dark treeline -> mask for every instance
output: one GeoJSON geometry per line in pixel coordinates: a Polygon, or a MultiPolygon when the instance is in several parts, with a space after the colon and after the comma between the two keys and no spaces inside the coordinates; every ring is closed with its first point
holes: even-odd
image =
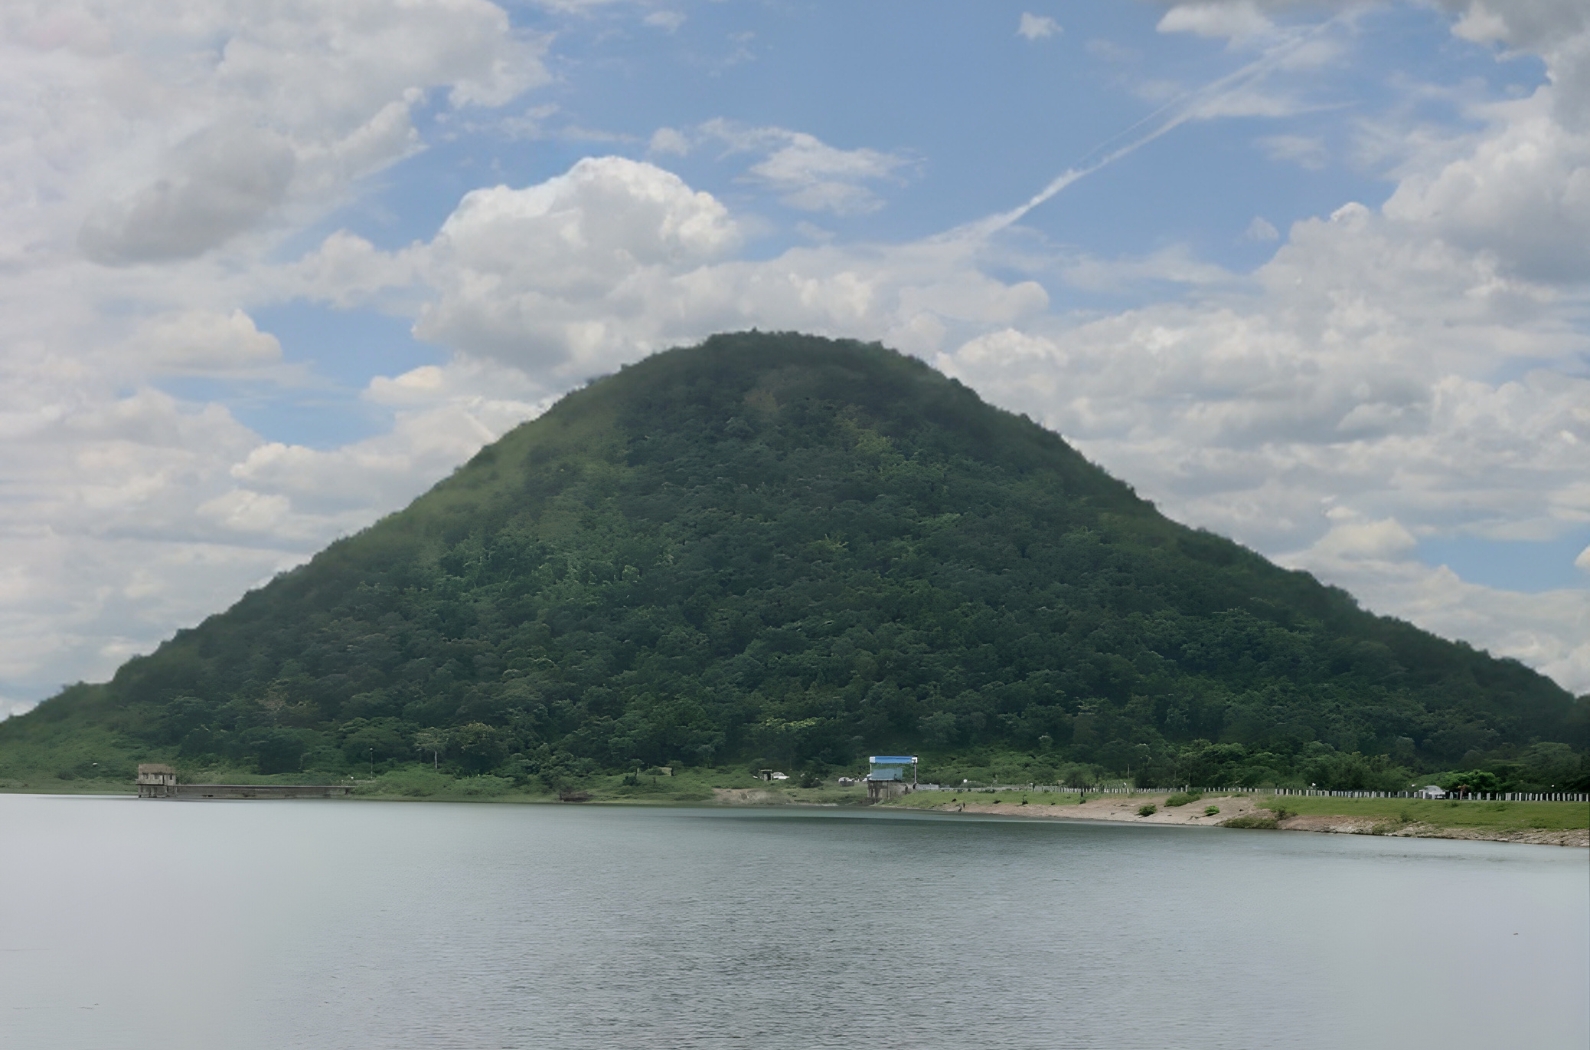
{"type": "Polygon", "coordinates": [[[1321,787],[1402,789],[1418,771],[1484,767],[1520,788],[1580,777],[1590,706],[1529,669],[1360,610],[1349,596],[1219,537],[1174,524],[1037,424],[984,405],[971,390],[878,346],[748,333],[660,355],[590,385],[489,448],[420,500],[123,668],[106,687],[76,687],[27,718],[87,718],[190,764],[229,763],[268,772],[334,771],[433,759],[450,770],[551,781],[637,765],[766,762],[808,771],[850,767],[870,751],[913,749],[955,772],[1017,763],[1033,779],[1129,773],[1144,783],[1318,783],[1321,787]]]}

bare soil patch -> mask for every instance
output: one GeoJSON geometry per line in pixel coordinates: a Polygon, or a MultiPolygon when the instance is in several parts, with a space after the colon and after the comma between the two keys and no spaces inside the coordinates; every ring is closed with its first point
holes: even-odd
{"type": "Polygon", "coordinates": [[[774,792],[760,788],[712,788],[714,801],[720,804],[733,805],[782,805],[791,803],[790,797],[780,792],[774,792]]]}
{"type": "Polygon", "coordinates": [[[1181,807],[1166,807],[1167,794],[1110,795],[1091,797],[1082,804],[1046,804],[1041,795],[1031,796],[1028,805],[978,802],[975,795],[929,808],[941,812],[981,813],[1039,819],[1110,821],[1127,823],[1217,826],[1222,820],[1253,813],[1257,807],[1249,796],[1207,796],[1181,807]],[[1146,816],[1137,816],[1138,809],[1148,803],[1156,805],[1158,811],[1146,816]],[[1207,806],[1218,806],[1219,813],[1207,817],[1204,812],[1207,806]]]}

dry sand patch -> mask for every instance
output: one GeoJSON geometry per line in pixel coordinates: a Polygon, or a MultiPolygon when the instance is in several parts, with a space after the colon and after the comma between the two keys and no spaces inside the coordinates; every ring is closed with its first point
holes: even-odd
{"type": "Polygon", "coordinates": [[[975,794],[933,807],[937,811],[981,813],[1047,819],[1112,821],[1116,822],[1214,826],[1225,820],[1254,813],[1257,808],[1251,796],[1207,796],[1180,807],[1167,807],[1165,803],[1170,794],[1104,795],[1090,798],[1082,804],[1045,804],[1041,793],[1029,796],[1029,805],[975,801],[975,794]],[[1145,804],[1155,804],[1157,812],[1145,817],[1137,816],[1137,810],[1145,804]],[[1218,806],[1219,814],[1206,816],[1204,811],[1207,806],[1218,806]]]}
{"type": "MultiPolygon", "coordinates": [[[[931,808],[935,811],[981,813],[1027,818],[1207,826],[1214,827],[1229,819],[1256,814],[1272,817],[1273,812],[1257,805],[1256,797],[1209,795],[1181,807],[1167,808],[1168,793],[1100,796],[1079,805],[1047,805],[1030,795],[1028,805],[973,801],[973,796],[931,808]],[[1158,808],[1152,815],[1138,816],[1138,808],[1151,803],[1158,808]],[[1204,808],[1211,805],[1219,807],[1218,815],[1204,816],[1204,808]]],[[[1312,814],[1290,816],[1277,824],[1280,830],[1343,834],[1380,834],[1395,837],[1441,838],[1590,848],[1590,829],[1551,830],[1541,829],[1505,829],[1445,827],[1423,823],[1405,824],[1365,816],[1312,814]]]]}
{"type": "MultiPolygon", "coordinates": [[[[1046,792],[1029,792],[1027,804],[978,800],[977,792],[961,796],[946,792],[946,800],[933,806],[911,808],[926,812],[986,814],[1022,818],[1215,827],[1231,819],[1252,815],[1273,816],[1273,812],[1256,804],[1264,796],[1208,794],[1181,807],[1166,807],[1169,792],[1095,796],[1080,804],[1049,804],[1046,792]],[[1139,807],[1152,803],[1157,810],[1148,816],[1138,816],[1139,807]],[[1220,811],[1212,816],[1204,813],[1209,805],[1220,811]]],[[[1322,833],[1475,840],[1590,848],[1590,829],[1551,830],[1444,827],[1423,823],[1402,824],[1384,819],[1363,816],[1310,814],[1290,816],[1279,822],[1278,829],[1322,833]]],[[[727,805],[805,805],[783,793],[760,788],[714,788],[714,802],[727,805]]]]}

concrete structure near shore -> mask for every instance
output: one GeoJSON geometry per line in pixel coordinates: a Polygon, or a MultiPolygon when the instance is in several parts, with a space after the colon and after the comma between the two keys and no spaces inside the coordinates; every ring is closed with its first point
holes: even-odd
{"type": "Polygon", "coordinates": [[[349,796],[353,788],[351,784],[328,785],[263,784],[259,785],[188,784],[178,785],[176,797],[191,799],[286,799],[333,798],[349,796]]]}
{"type": "Polygon", "coordinates": [[[352,784],[325,785],[275,784],[241,785],[237,784],[178,784],[176,770],[168,765],[151,763],[138,765],[137,785],[139,798],[234,799],[292,799],[345,797],[351,794],[352,784]]]}
{"type": "Polygon", "coordinates": [[[177,779],[176,771],[169,765],[153,763],[140,763],[137,768],[137,788],[139,798],[163,798],[176,797],[177,779]]]}

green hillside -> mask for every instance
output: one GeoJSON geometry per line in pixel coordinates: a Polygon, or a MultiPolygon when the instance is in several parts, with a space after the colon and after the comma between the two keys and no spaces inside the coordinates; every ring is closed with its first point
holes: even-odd
{"type": "Polygon", "coordinates": [[[0,727],[0,777],[124,775],[137,757],[172,759],[184,767],[325,776],[416,763],[545,784],[638,765],[773,764],[796,771],[849,768],[870,751],[922,753],[930,777],[995,770],[1036,780],[1130,772],[1141,781],[1403,787],[1412,772],[1488,765],[1520,785],[1577,775],[1590,735],[1590,705],[1525,667],[1360,610],[1351,597],[1217,536],[1175,524],[1036,423],[985,405],[972,390],[882,346],[751,332],[657,355],[567,396],[542,418],[515,429],[412,504],[121,668],[108,685],[79,685],[0,727]]]}

